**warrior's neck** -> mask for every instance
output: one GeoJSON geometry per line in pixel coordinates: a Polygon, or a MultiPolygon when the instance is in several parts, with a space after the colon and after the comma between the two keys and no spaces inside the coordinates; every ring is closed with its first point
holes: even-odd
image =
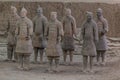
{"type": "Polygon", "coordinates": [[[51,22],[56,22],[57,20],[56,18],[55,20],[51,20],[51,22]]]}
{"type": "Polygon", "coordinates": [[[12,14],[13,17],[16,17],[17,15],[17,13],[12,14]]]}
{"type": "Polygon", "coordinates": [[[100,21],[105,17],[101,16],[97,18],[99,19],[97,20],[101,20],[100,21]]]}
{"type": "Polygon", "coordinates": [[[41,13],[40,15],[36,15],[39,17],[43,16],[41,13]]]}
{"type": "Polygon", "coordinates": [[[27,17],[22,17],[20,18],[25,19],[27,17]]]}
{"type": "Polygon", "coordinates": [[[66,15],[66,17],[70,17],[72,15],[66,15]]]}

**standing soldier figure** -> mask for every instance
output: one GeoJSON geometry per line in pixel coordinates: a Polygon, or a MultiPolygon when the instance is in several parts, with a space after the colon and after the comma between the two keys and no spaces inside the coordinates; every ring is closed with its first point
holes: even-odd
{"type": "Polygon", "coordinates": [[[51,72],[52,71],[54,71],[52,67],[53,63],[53,59],[55,61],[55,65],[56,65],[55,71],[57,71],[57,69],[59,62],[59,57],[60,57],[58,48],[57,47],[57,46],[59,43],[61,39],[61,37],[63,34],[63,28],[61,27],[63,27],[61,22],[57,20],[57,13],[55,12],[51,12],[51,18],[50,22],[49,22],[47,27],[45,31],[45,35],[48,40],[48,42],[46,50],[46,54],[48,58],[50,66],[48,70],[51,72]]]}
{"type": "Polygon", "coordinates": [[[63,23],[62,21],[63,27],[64,35],[62,39],[63,43],[62,47],[63,51],[64,55],[63,53],[64,57],[63,55],[64,59],[65,64],[66,62],[66,58],[68,53],[70,57],[70,64],[71,64],[73,60],[73,56],[74,46],[75,45],[74,42],[73,36],[76,36],[76,23],[75,19],[71,14],[71,9],[66,9],[66,14],[64,18],[63,19],[63,23]]]}
{"type": "Polygon", "coordinates": [[[40,50],[39,54],[40,52],[40,63],[42,63],[43,59],[43,54],[45,46],[46,48],[44,41],[44,36],[45,28],[47,24],[47,19],[43,14],[43,10],[39,5],[37,11],[37,16],[34,17],[33,22],[33,33],[34,31],[33,40],[34,54],[34,62],[37,63],[38,51],[40,50]]]}
{"type": "Polygon", "coordinates": [[[83,56],[83,69],[84,67],[83,72],[87,73],[85,72],[94,72],[92,71],[93,59],[96,55],[96,44],[98,40],[98,29],[96,23],[93,19],[93,15],[92,12],[87,12],[87,19],[83,25],[81,31],[81,40],[83,40],[82,51],[81,52],[83,56]],[[88,58],[89,60],[90,69],[87,70],[88,64],[88,58]]]}
{"type": "Polygon", "coordinates": [[[38,51],[40,50],[39,54],[40,52],[40,63],[42,63],[43,59],[44,48],[47,47],[45,45],[44,36],[45,28],[47,24],[47,18],[43,15],[43,11],[41,7],[39,5],[37,11],[37,16],[34,17],[33,22],[33,30],[34,34],[33,39],[34,55],[34,62],[37,63],[38,51]]]}
{"type": "Polygon", "coordinates": [[[102,9],[100,7],[97,11],[97,19],[98,31],[99,37],[99,41],[97,45],[97,65],[101,65],[99,64],[104,65],[105,65],[105,53],[108,48],[107,43],[106,34],[108,31],[108,23],[106,19],[104,18],[102,13],[103,13],[102,9]],[[100,62],[100,56],[102,58],[102,62],[100,62]]]}
{"type": "Polygon", "coordinates": [[[20,14],[21,16],[20,20],[17,22],[17,27],[16,32],[17,40],[16,49],[16,53],[17,53],[19,57],[18,56],[19,60],[19,64],[20,64],[18,68],[24,70],[29,70],[30,69],[29,66],[30,55],[33,51],[32,42],[31,37],[33,33],[33,25],[32,21],[28,18],[27,19],[26,13],[27,15],[27,10],[23,7],[20,14]]]}
{"type": "Polygon", "coordinates": [[[14,61],[17,61],[17,56],[15,52],[14,53],[16,45],[15,31],[16,27],[16,23],[20,17],[18,16],[16,7],[12,6],[11,7],[11,14],[8,20],[8,26],[7,30],[8,34],[7,41],[8,41],[7,50],[8,51],[7,54],[7,61],[12,61],[13,55],[14,57],[14,61]]]}

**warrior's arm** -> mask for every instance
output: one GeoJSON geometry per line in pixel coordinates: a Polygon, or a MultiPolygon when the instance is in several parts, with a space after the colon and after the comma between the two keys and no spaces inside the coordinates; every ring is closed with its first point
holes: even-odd
{"type": "Polygon", "coordinates": [[[108,31],[108,21],[105,19],[103,23],[104,23],[104,33],[106,34],[108,31]]]}
{"type": "Polygon", "coordinates": [[[76,29],[76,20],[73,18],[72,22],[73,32],[74,35],[77,36],[76,29]]]}
{"type": "Polygon", "coordinates": [[[44,36],[47,38],[49,34],[49,24],[47,24],[47,26],[45,28],[44,36]]]}
{"type": "Polygon", "coordinates": [[[15,15],[17,19],[17,20],[21,18],[20,17],[17,13],[15,15]]]}
{"type": "Polygon", "coordinates": [[[98,36],[98,27],[95,21],[93,29],[94,31],[93,30],[94,34],[94,38],[95,42],[97,42],[99,37],[98,36]]]}
{"type": "Polygon", "coordinates": [[[17,21],[16,25],[15,34],[15,36],[19,35],[19,23],[17,21]]]}
{"type": "Polygon", "coordinates": [[[63,26],[61,22],[59,24],[59,36],[63,36],[64,35],[63,26]]]}
{"type": "Polygon", "coordinates": [[[64,30],[64,26],[65,24],[64,17],[61,22],[63,27],[63,32],[64,30]]]}
{"type": "Polygon", "coordinates": [[[85,29],[84,26],[85,28],[85,23],[83,23],[81,27],[80,39],[80,41],[82,41],[84,36],[84,35],[85,31],[84,33],[85,29]]]}
{"type": "Polygon", "coordinates": [[[33,34],[33,24],[31,20],[30,22],[29,26],[30,24],[29,31],[29,35],[32,36],[33,34]]]}
{"type": "Polygon", "coordinates": [[[59,32],[58,30],[59,34],[58,32],[58,41],[61,41],[61,37],[62,38],[64,34],[63,30],[63,26],[61,22],[59,22],[58,27],[59,32]]]}
{"type": "Polygon", "coordinates": [[[48,21],[46,17],[45,17],[43,21],[43,35],[44,35],[46,27],[47,27],[48,21]]]}
{"type": "Polygon", "coordinates": [[[35,18],[33,18],[32,22],[33,20],[33,32],[35,32],[35,18]]]}

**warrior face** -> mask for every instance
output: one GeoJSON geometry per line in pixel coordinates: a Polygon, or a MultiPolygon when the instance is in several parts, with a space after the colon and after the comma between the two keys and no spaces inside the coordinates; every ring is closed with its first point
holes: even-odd
{"type": "Polygon", "coordinates": [[[27,10],[24,8],[23,7],[20,14],[22,18],[26,17],[27,13],[27,10]]]}
{"type": "Polygon", "coordinates": [[[92,20],[93,16],[92,12],[87,12],[87,22],[90,22],[92,20]]]}
{"type": "Polygon", "coordinates": [[[38,7],[37,12],[38,15],[41,15],[43,12],[42,8],[40,7],[38,7]]]}
{"type": "Polygon", "coordinates": [[[67,16],[71,15],[71,9],[66,9],[65,15],[67,16]]]}
{"type": "Polygon", "coordinates": [[[51,12],[51,20],[54,21],[57,19],[57,12],[51,12]]]}
{"type": "Polygon", "coordinates": [[[99,19],[102,15],[102,9],[100,8],[98,8],[97,12],[97,16],[99,19]]]}
{"type": "Polygon", "coordinates": [[[11,7],[11,12],[12,14],[16,14],[17,12],[17,11],[16,7],[12,6],[11,7]]]}

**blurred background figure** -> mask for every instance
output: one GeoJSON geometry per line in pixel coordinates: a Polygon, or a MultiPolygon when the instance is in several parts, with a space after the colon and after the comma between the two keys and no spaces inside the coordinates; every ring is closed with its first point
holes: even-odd
{"type": "Polygon", "coordinates": [[[21,17],[18,16],[16,7],[12,6],[11,5],[11,10],[10,15],[8,20],[8,24],[7,33],[8,31],[7,36],[8,34],[7,40],[8,44],[7,45],[7,60],[5,61],[13,61],[11,60],[16,61],[17,61],[18,57],[16,53],[15,52],[16,42],[15,31],[17,26],[16,23],[19,19],[21,17]]]}
{"type": "Polygon", "coordinates": [[[103,17],[103,10],[100,8],[98,8],[97,13],[97,19],[96,23],[97,21],[98,31],[99,37],[99,41],[97,45],[97,65],[105,65],[105,55],[106,51],[108,48],[107,44],[107,40],[106,35],[108,31],[108,24],[107,20],[103,17]],[[101,57],[101,62],[100,60],[101,57]]]}

